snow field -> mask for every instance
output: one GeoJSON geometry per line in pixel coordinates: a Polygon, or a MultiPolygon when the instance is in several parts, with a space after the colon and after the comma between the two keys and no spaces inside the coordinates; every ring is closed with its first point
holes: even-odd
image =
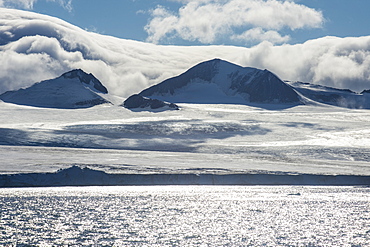
{"type": "Polygon", "coordinates": [[[66,110],[60,109],[49,109],[14,105],[0,102],[0,139],[2,158],[0,173],[39,172],[51,172],[61,168],[69,167],[73,164],[84,165],[109,172],[120,173],[136,172],[140,173],[157,172],[185,173],[198,172],[228,173],[257,171],[262,172],[289,172],[298,173],[370,175],[370,169],[370,112],[366,110],[353,110],[329,106],[325,107],[304,105],[290,108],[283,105],[277,110],[267,110],[268,106],[264,105],[257,106],[233,105],[180,104],[181,111],[153,112],[144,111],[134,112],[114,105],[102,105],[87,109],[66,110]]]}

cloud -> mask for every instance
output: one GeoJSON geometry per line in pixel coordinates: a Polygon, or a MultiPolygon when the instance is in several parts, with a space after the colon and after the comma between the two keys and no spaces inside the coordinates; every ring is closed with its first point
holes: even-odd
{"type": "Polygon", "coordinates": [[[247,43],[251,42],[255,42],[259,43],[263,41],[268,41],[275,44],[279,44],[288,42],[290,39],[289,35],[281,36],[278,32],[270,30],[271,31],[264,31],[262,28],[258,27],[246,31],[243,33],[239,35],[232,35],[231,38],[233,40],[241,40],[247,43]]]}
{"type": "MultiPolygon", "coordinates": [[[[25,9],[33,9],[34,4],[39,0],[0,0],[0,7],[20,8],[25,9]]],[[[65,9],[69,11],[72,11],[72,0],[45,0],[48,2],[55,2],[59,4],[65,9]]]]}
{"type": "Polygon", "coordinates": [[[325,37],[308,41],[302,44],[275,46],[268,42],[264,42],[250,49],[248,53],[244,53],[244,58],[239,61],[242,63],[247,63],[262,68],[267,68],[276,73],[281,78],[295,81],[296,80],[335,87],[342,88],[348,88],[359,92],[370,87],[370,35],[363,37],[349,37],[345,38],[331,37],[325,37]]]}
{"type": "Polygon", "coordinates": [[[148,34],[148,42],[159,43],[164,40],[178,37],[185,40],[192,41],[198,41],[202,43],[209,44],[213,43],[218,39],[227,35],[239,40],[244,39],[248,42],[251,37],[258,41],[265,37],[272,42],[282,43],[286,41],[288,36],[284,36],[278,33],[285,29],[293,30],[307,28],[318,28],[322,26],[324,18],[321,12],[316,10],[294,2],[286,0],[205,0],[201,1],[193,0],[187,1],[176,1],[185,4],[175,13],[162,6],[158,6],[151,11],[151,18],[145,29],[148,34]]]}
{"type": "MultiPolygon", "coordinates": [[[[365,89],[370,89],[370,36],[348,38],[326,37],[308,41],[302,44],[289,45],[289,44],[278,45],[265,41],[250,48],[230,46],[164,46],[116,38],[86,31],[56,18],[25,11],[0,8],[0,74],[0,93],[25,87],[39,81],[57,77],[70,70],[80,68],[89,73],[93,73],[108,89],[113,94],[125,97],[138,92],[147,87],[179,74],[198,63],[215,58],[220,58],[244,66],[267,69],[278,75],[281,79],[296,80],[361,91],[365,89]]],[[[267,35],[263,29],[256,34],[267,35]]]]}
{"type": "Polygon", "coordinates": [[[26,9],[32,9],[35,2],[37,2],[37,0],[1,0],[0,2],[0,6],[3,7],[18,7],[26,9]]]}

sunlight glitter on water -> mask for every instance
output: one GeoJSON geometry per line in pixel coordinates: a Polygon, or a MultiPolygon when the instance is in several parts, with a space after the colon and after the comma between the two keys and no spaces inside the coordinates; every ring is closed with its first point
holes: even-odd
{"type": "Polygon", "coordinates": [[[131,187],[77,187],[0,189],[1,222],[0,227],[0,245],[20,244],[41,245],[64,245],[155,246],[366,246],[370,245],[370,188],[354,187],[267,186],[136,186],[131,187]]]}

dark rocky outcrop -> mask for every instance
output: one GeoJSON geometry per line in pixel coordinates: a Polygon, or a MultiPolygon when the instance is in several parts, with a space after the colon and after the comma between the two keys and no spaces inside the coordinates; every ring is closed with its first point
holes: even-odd
{"type": "Polygon", "coordinates": [[[91,73],[89,74],[85,73],[84,71],[80,69],[76,69],[69,72],[64,73],[61,77],[63,77],[67,79],[79,78],[79,79],[81,82],[91,86],[99,92],[102,93],[107,94],[108,92],[107,88],[92,74],[91,73]]]}
{"type": "Polygon", "coordinates": [[[249,83],[238,89],[238,92],[248,93],[250,102],[273,103],[288,103],[299,102],[299,98],[296,92],[289,86],[282,81],[274,74],[267,70],[265,70],[256,74],[254,78],[249,83]]]}
{"type": "Polygon", "coordinates": [[[132,109],[142,108],[155,109],[165,108],[174,110],[178,110],[179,108],[176,104],[165,102],[157,99],[153,99],[147,98],[137,94],[130,96],[129,98],[124,101],[123,105],[125,108],[132,109]]]}

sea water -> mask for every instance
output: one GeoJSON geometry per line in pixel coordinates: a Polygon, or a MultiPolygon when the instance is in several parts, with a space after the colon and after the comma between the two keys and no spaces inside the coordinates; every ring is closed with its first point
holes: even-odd
{"type": "Polygon", "coordinates": [[[361,187],[267,186],[114,186],[110,187],[60,187],[38,188],[16,188],[0,189],[0,246],[178,246],[370,246],[370,188],[361,187]]]}

